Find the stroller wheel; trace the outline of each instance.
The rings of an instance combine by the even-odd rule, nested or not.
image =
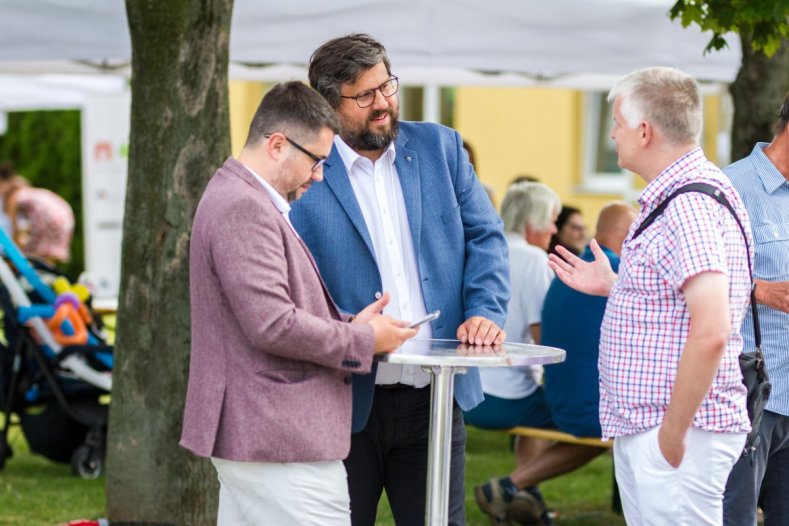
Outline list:
[[[83,445],[77,448],[74,452],[71,459],[71,466],[72,474],[84,479],[94,479],[100,476],[103,470],[103,450]]]

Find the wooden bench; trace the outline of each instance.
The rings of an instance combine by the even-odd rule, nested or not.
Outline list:
[[[537,438],[565,443],[597,447],[608,449],[612,449],[614,444],[613,440],[604,441],[599,438],[587,437],[577,437],[568,433],[547,429],[528,427],[515,427],[504,431],[512,435]],[[617,513],[622,514],[621,500],[614,471],[612,478],[612,510]]]

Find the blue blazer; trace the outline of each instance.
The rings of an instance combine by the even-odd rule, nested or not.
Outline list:
[[[399,134],[395,142],[396,157],[395,164],[402,190],[422,284],[422,290],[427,311],[441,309],[441,316],[432,323],[433,337],[454,340],[459,324],[473,316],[483,316],[504,327],[509,296],[508,251],[501,222],[469,162],[459,134],[450,128],[430,123],[401,122]],[[369,233],[342,160],[335,146],[328,160],[323,184],[316,184],[299,200],[293,204],[290,219],[314,256],[327,287],[339,307],[348,313],[356,313],[374,300],[376,292],[382,291],[382,283]],[[376,368],[369,375],[353,375],[353,432],[364,429],[372,406]],[[456,376],[454,398],[463,411],[470,410],[483,400],[478,371],[472,367],[467,374]]]

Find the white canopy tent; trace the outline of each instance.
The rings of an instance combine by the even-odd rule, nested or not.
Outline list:
[[[386,45],[399,75],[408,83],[449,85],[470,84],[542,84],[576,87],[650,65],[675,66],[705,81],[731,82],[739,65],[739,46],[733,38],[730,50],[702,56],[707,37],[694,27],[684,28],[667,18],[673,0],[362,0],[291,0],[275,3],[256,0],[234,0],[230,51],[233,77],[278,80],[303,73],[303,66],[319,43],[340,34],[361,31],[373,34]],[[128,72],[130,46],[124,0],[4,0],[0,9],[0,73]],[[166,2],[161,2],[163,16],[167,16]]]
[[[685,29],[667,17],[673,0],[488,0],[288,0],[284,2],[234,0],[230,46],[230,78],[237,79],[275,81],[306,78],[305,65],[314,49],[329,38],[352,32],[370,32],[387,47],[395,71],[403,84],[425,86],[425,119],[437,120],[439,86],[549,86],[596,90],[607,90],[616,78],[641,67],[660,65],[678,67],[715,88],[734,79],[739,65],[739,42],[731,38],[730,49],[704,56],[702,52],[709,38],[694,27]],[[128,82],[131,49],[124,0],[1,0],[0,5],[0,111],[67,108],[83,108],[83,186],[86,232],[86,260],[89,272],[97,279],[101,297],[117,295],[120,237],[125,179],[125,149],[128,132]],[[167,1],[161,1],[161,17],[168,16]]]

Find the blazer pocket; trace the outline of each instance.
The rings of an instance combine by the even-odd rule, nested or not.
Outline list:
[[[316,371],[305,368],[281,368],[279,369],[270,369],[260,370],[256,372],[257,376],[273,383],[286,384],[291,384],[304,382],[313,378],[317,373]]]
[[[447,223],[451,223],[456,221],[460,222],[460,206],[458,203],[455,207],[448,211],[441,214],[440,216],[441,222],[445,224]]]

